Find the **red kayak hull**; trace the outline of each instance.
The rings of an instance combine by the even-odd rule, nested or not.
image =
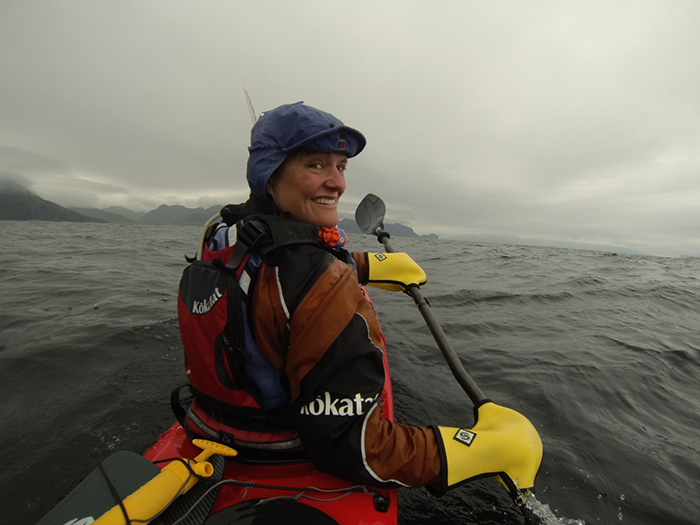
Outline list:
[[[227,459],[225,464],[223,478],[244,482],[253,482],[259,485],[294,488],[299,490],[292,491],[279,489],[223,485],[219,490],[209,515],[242,502],[260,498],[287,497],[295,497],[302,493],[305,487],[312,487],[337,490],[352,487],[351,482],[321,472],[308,462],[288,464],[266,465],[248,464]],[[372,488],[372,492],[364,493],[347,493],[339,498],[340,492],[321,493],[308,492],[314,499],[300,497],[299,502],[318,509],[340,524],[397,525],[397,489]],[[178,423],[161,435],[158,441],[143,455],[152,462],[175,457],[192,458],[202,452],[188,440],[183,429]],[[374,491],[381,494],[387,507],[379,509],[375,507]]]

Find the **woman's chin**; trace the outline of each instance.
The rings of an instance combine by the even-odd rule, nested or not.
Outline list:
[[[336,209],[322,210],[315,213],[309,214],[301,220],[308,223],[321,227],[330,228],[336,227],[339,221],[339,216]]]

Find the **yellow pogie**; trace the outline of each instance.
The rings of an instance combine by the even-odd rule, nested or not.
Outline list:
[[[380,253],[368,253],[368,285],[374,287],[390,291],[404,291],[410,286],[421,286],[427,282],[427,276],[425,272],[408,254],[400,252]]]
[[[472,429],[465,429],[450,427],[438,427],[446,458],[446,489],[453,488],[474,479],[491,475],[496,476],[507,476],[519,491],[532,488],[542,460],[543,448],[540,436],[530,421],[521,414],[513,410],[488,401],[477,408],[478,420]]]

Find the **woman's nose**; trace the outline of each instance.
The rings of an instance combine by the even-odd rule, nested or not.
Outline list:
[[[326,187],[334,189],[337,189],[342,192],[345,188],[345,179],[343,174],[341,170],[336,167],[329,168],[329,175],[325,182]]]

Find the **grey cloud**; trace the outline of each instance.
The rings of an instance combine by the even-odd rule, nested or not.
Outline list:
[[[333,113],[368,136],[367,150],[351,161],[343,211],[348,214],[367,191],[383,196],[395,220],[409,223],[420,233],[496,233],[529,238],[585,238],[635,244],[652,253],[700,253],[697,216],[691,203],[700,200],[700,189],[692,182],[700,167],[700,94],[700,64],[693,54],[700,44],[696,26],[700,4],[686,0],[670,3],[630,1],[550,2],[353,2],[352,8],[332,2],[244,2],[212,1],[174,5],[156,0],[109,4],[86,1],[5,3],[0,25],[0,145],[29,154],[21,160],[1,149],[3,169],[31,178],[37,190],[58,191],[49,184],[60,176],[75,198],[142,208],[161,203],[193,205],[245,198],[245,166],[251,121],[242,91],[245,83],[258,112],[298,99]]]

